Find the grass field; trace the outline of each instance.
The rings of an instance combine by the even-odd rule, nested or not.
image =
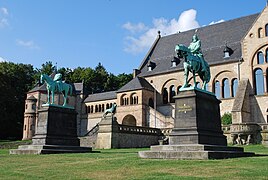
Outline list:
[[[103,150],[99,153],[69,154],[41,155],[9,155],[9,149],[0,149],[0,179],[98,179],[103,179],[107,180],[112,179],[120,180],[135,179],[161,180],[174,179],[244,179],[242,180],[251,179],[268,179],[268,148],[261,145],[251,145],[244,147],[246,151],[254,152],[265,156],[259,156],[247,158],[241,158],[218,160],[166,160],[144,159],[140,159],[137,154],[138,151],[147,149],[121,149]]]

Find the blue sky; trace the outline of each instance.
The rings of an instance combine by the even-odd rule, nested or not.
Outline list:
[[[82,67],[95,67],[100,61],[108,71],[114,74],[125,73],[132,73],[133,68],[138,68],[142,60],[157,36],[157,31],[160,30],[162,36],[211,24],[261,12],[266,4],[266,0],[226,0],[222,1],[208,0],[94,0],[4,0],[0,0],[0,61],[8,61],[19,63],[32,64],[35,68],[40,68],[42,63],[47,61],[51,61],[59,67],[67,67],[71,68]]]

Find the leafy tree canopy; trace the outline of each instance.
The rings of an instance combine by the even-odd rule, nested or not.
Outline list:
[[[108,73],[104,66],[100,62],[94,69],[89,67],[86,68],[82,67],[78,67],[74,69],[67,68],[63,67],[58,69],[51,61],[43,63],[40,69],[34,69],[32,65],[21,64],[17,64],[10,62],[0,62],[0,107],[0,139],[9,139],[13,138],[17,139],[21,139],[23,126],[24,108],[26,96],[26,93],[34,87],[39,81],[41,74],[47,74],[49,75],[56,71],[62,74],[65,81],[72,83],[84,82],[85,87],[88,93],[93,93],[109,91],[116,90],[120,88],[132,79],[132,74],[124,74],[115,75],[111,73]]]

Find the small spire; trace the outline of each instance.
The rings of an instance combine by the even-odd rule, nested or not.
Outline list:
[[[158,34],[158,36],[161,37],[161,31],[159,29]]]

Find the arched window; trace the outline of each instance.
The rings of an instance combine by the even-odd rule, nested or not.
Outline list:
[[[102,112],[104,112],[104,107],[105,107],[103,103],[102,105]]]
[[[128,105],[129,101],[127,95],[125,93],[121,98],[121,105]]]
[[[98,105],[95,105],[95,113],[99,112],[98,111]]]
[[[109,109],[109,103],[106,104],[106,109]]]
[[[102,108],[100,103],[98,107],[100,113],[101,111],[102,113]]]
[[[90,106],[86,106],[86,113],[90,113]]]
[[[138,104],[138,97],[136,93],[135,93],[131,95],[130,99],[130,103],[131,105],[134,104]]]
[[[263,30],[264,29],[260,28],[258,30],[258,38],[262,38],[263,36]]]
[[[235,97],[236,96],[236,92],[238,87],[238,80],[236,78],[232,80],[232,97]]]
[[[207,92],[208,90],[209,92],[209,86],[207,82],[205,86]]]
[[[257,64],[264,64],[264,56],[262,52],[258,52],[257,59]]]
[[[254,75],[255,73],[255,94],[258,95],[263,95],[264,93],[264,82],[263,71],[260,69],[256,69]]]
[[[197,82],[196,85],[197,88],[201,89],[201,86],[200,82]]]
[[[94,108],[92,104],[91,106],[91,113],[95,112],[94,111]]]
[[[153,108],[154,108],[154,100],[151,98],[149,98],[149,106]]]
[[[265,27],[265,35],[267,38],[268,34],[268,24],[266,24]]]
[[[220,99],[220,82],[218,81],[216,81],[214,85],[214,92],[217,98]]]
[[[223,98],[229,98],[230,96],[229,80],[227,78],[223,80],[223,91],[222,92]]]
[[[176,94],[175,90],[175,86],[173,85],[171,85],[170,88],[170,103],[175,103],[175,99],[173,98]]]
[[[110,103],[109,109],[110,108],[111,108],[113,104],[114,103]]]
[[[267,47],[265,54],[266,54],[265,57],[265,62],[268,62],[268,49]]]
[[[167,104],[168,102],[168,93],[167,88],[164,88],[163,91],[163,104]]]

